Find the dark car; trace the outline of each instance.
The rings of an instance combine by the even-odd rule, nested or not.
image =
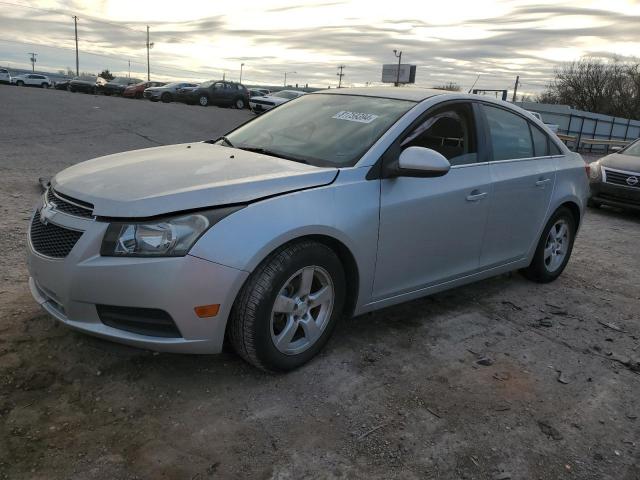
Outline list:
[[[141,83],[143,80],[135,78],[127,77],[115,77],[106,83],[99,89],[103,94],[108,96],[113,94],[118,95],[122,95],[127,86]]]
[[[640,138],[619,151],[604,157],[597,161],[590,164],[591,197],[589,201],[589,205],[597,208],[603,204],[617,207],[640,210]]]
[[[175,100],[178,102],[189,103],[189,97],[192,92],[199,87],[199,84],[192,85],[188,85],[181,87],[176,90],[175,96]]]
[[[68,90],[71,79],[65,79],[60,81],[56,81],[54,84],[54,88],[58,90]]]
[[[139,83],[132,85],[127,86],[122,93],[122,97],[137,98],[143,98],[143,93],[147,88],[160,87],[165,85],[165,82],[148,81],[144,81]]]
[[[247,108],[249,103],[249,91],[244,85],[234,82],[212,80],[204,82],[191,92],[186,95],[186,102],[192,104],[198,104],[202,106],[216,105],[221,106],[227,106],[242,109]]]
[[[68,90],[71,92],[79,92],[96,94],[103,85],[106,84],[106,80],[104,78],[95,76],[87,75],[76,77],[69,82]]]

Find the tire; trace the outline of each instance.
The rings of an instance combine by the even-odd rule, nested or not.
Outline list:
[[[134,97],[137,99],[142,99],[143,97],[143,93],[141,92],[136,92]]]
[[[601,207],[603,205],[599,202],[595,201],[590,198],[589,198],[587,202],[587,204],[589,207],[597,209]]]
[[[164,103],[170,103],[172,100],[172,96],[170,93],[166,92],[164,92],[161,96],[161,101]]]
[[[48,88],[48,84],[43,82],[41,85],[41,88],[46,88],[44,89]]]
[[[250,276],[240,292],[232,309],[228,331],[229,340],[237,353],[247,362],[263,370],[281,372],[298,368],[319,353],[328,340],[343,309],[346,289],[344,270],[338,257],[328,246],[312,241],[303,241],[283,246],[274,252],[262,262]],[[330,286],[329,293],[321,304],[308,306],[305,301],[326,286]],[[278,307],[275,299],[287,299],[285,310],[291,313],[273,313]],[[302,284],[303,273],[311,271],[312,281],[307,289]],[[308,289],[312,293],[307,297],[299,295]],[[285,340],[286,332],[292,333]],[[282,340],[278,345],[278,337]]]
[[[233,105],[236,109],[240,109],[241,110],[245,108],[245,102],[243,98],[241,96],[234,101],[234,105]]]
[[[23,81],[18,81],[17,80],[16,85],[20,87],[24,87],[25,85]]]
[[[199,105],[205,107],[207,107],[209,104],[209,99],[207,95],[201,95],[198,100]]]
[[[564,270],[568,262],[571,255],[577,228],[577,222],[572,213],[567,207],[560,207],[552,216],[546,225],[543,231],[531,263],[527,268],[522,270],[525,277],[537,283],[548,283],[554,281]],[[566,226],[567,232],[566,237],[555,236],[561,231],[561,226]],[[550,253],[559,251],[564,252],[561,256],[557,254]],[[555,234],[550,234],[553,228]]]

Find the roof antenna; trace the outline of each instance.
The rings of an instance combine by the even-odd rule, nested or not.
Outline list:
[[[477,83],[480,77],[480,74],[478,74],[476,79],[471,88],[469,89],[468,93],[470,94]]]

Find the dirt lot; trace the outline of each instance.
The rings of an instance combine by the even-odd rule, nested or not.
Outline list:
[[[135,148],[215,137],[251,115],[247,112],[0,86],[0,246],[0,478],[21,479],[399,478],[408,479],[640,479],[640,366],[632,362],[639,359],[640,317],[640,216],[607,209],[588,212],[566,272],[556,283],[536,286],[515,273],[342,322],[322,355],[302,369],[286,375],[268,375],[251,368],[232,353],[215,356],[182,356],[147,352],[91,338],[59,326],[39,309],[28,293],[25,263],[25,238],[30,208],[39,194],[36,179],[91,157]]]

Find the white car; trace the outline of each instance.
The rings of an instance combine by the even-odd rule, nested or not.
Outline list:
[[[546,125],[552,132],[556,134],[558,133],[559,125],[555,124],[553,124],[545,123],[541,116],[539,112],[527,111],[537,119]]]
[[[35,86],[44,88],[48,88],[52,86],[51,80],[46,76],[38,74],[24,74],[22,75],[18,75],[14,77],[11,77],[11,83],[20,86]]]
[[[290,90],[283,90],[272,94],[255,97],[251,97],[249,101],[250,109],[255,113],[260,113],[271,109],[277,106],[306,94],[305,92]]]
[[[7,83],[7,84],[11,83],[11,76],[8,70],[3,68],[0,68],[0,83]]]

